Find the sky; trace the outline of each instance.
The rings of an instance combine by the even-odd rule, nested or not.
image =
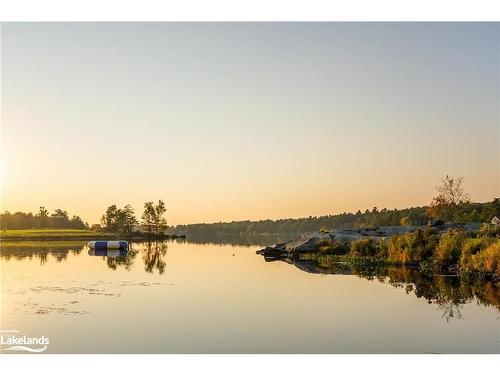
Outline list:
[[[162,199],[166,202],[168,225],[236,220],[316,216],[376,208],[401,208],[428,204],[436,193],[435,188],[445,174],[464,177],[465,187],[474,201],[487,201],[500,196],[500,23],[88,23],[3,23],[1,27],[1,210],[36,212],[42,204],[51,211],[60,207],[95,224],[108,206],[131,204],[140,216],[145,201]]]

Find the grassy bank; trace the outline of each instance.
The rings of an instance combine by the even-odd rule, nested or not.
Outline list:
[[[0,238],[2,242],[7,241],[19,241],[42,240],[52,240],[56,241],[63,240],[83,240],[106,239],[167,239],[172,237],[167,235],[153,236],[143,233],[125,233],[99,232],[88,230],[62,229],[23,229],[19,230],[0,230]]]
[[[88,230],[66,229],[22,229],[18,230],[1,230],[0,235],[2,241],[13,240],[21,240],[44,239],[79,239],[102,238],[106,237],[107,233],[99,233]]]
[[[324,264],[333,263],[341,263],[351,267],[365,268],[369,270],[379,267],[394,266],[414,267],[426,270],[455,273],[474,278],[491,278],[500,282],[500,227],[484,225],[479,233],[452,230],[440,235],[430,228],[392,237],[386,240],[376,240],[372,238],[360,239],[350,243],[333,240],[325,241],[319,244],[317,253],[301,255],[301,257],[315,259]]]

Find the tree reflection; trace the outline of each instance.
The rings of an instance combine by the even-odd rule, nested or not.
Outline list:
[[[461,310],[463,305],[456,303],[452,301],[443,300],[441,301],[436,301],[436,302],[438,306],[438,310],[442,310],[442,318],[446,319],[447,323],[448,322],[453,319],[462,319],[463,317]]]
[[[168,247],[166,242],[158,241],[152,241],[139,244],[130,244],[127,254],[123,256],[106,256],[106,262],[109,269],[116,270],[121,267],[128,271],[132,270],[131,269],[138,253],[142,251],[142,257],[146,272],[153,273],[156,269],[159,274],[164,274],[166,267],[166,263],[164,259],[167,252]],[[139,246],[141,250],[137,250]]]
[[[126,255],[122,256],[114,256],[116,257],[108,256],[106,258],[106,262],[109,269],[115,270],[119,267],[122,267],[129,272],[132,268],[135,258],[138,253],[138,250],[134,249],[133,245],[129,245],[129,249]]]
[[[160,241],[153,242],[146,242],[143,251],[143,259],[145,266],[145,271],[149,273],[153,273],[156,268],[159,274],[163,274],[166,267],[166,263],[164,259],[163,259],[167,252],[168,247],[166,242]]]
[[[52,258],[58,263],[65,261],[72,255],[76,256],[80,254],[86,246],[83,242],[71,243],[45,243],[41,241],[35,242],[18,242],[14,244],[10,244],[2,243],[0,247],[0,257],[4,260],[8,261],[11,259],[20,260],[26,260],[39,259],[40,265],[43,266]],[[122,268],[128,271],[132,270],[137,255],[141,252],[146,272],[151,273],[158,271],[159,274],[164,274],[166,267],[166,263],[165,258],[168,247],[166,242],[162,241],[153,241],[142,243],[130,243],[128,253],[122,256],[100,256],[105,262],[108,268],[112,270],[116,270]]]
[[[57,262],[61,262],[68,259],[67,258],[68,253],[67,251],[65,252],[58,252],[52,253],[52,255],[55,259]]]
[[[40,253],[39,256],[40,261],[40,265],[43,265],[47,263],[47,255],[49,254],[45,253]]]
[[[325,274],[346,274],[355,275],[370,280],[376,279],[380,282],[386,283],[398,288],[403,288],[407,294],[413,293],[418,298],[424,298],[429,303],[437,305],[437,310],[442,312],[442,317],[448,321],[464,318],[462,310],[464,304],[475,301],[480,304],[494,307],[500,310],[500,286],[493,281],[479,280],[471,280],[451,275],[434,275],[420,270],[401,267],[389,267],[353,265],[349,266],[337,262],[332,258],[323,257],[319,259],[301,260],[284,259],[285,262],[290,263],[305,272]]]
[[[85,245],[80,241],[73,242],[69,241],[54,242],[32,241],[20,241],[13,243],[2,243],[0,246],[0,257],[8,261],[12,258],[16,260],[24,260],[39,259],[40,265],[45,265],[49,259],[49,255],[57,261],[55,262],[62,262],[67,260],[69,251],[76,256],[81,253]]]

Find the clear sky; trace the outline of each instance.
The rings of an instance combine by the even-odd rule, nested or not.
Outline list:
[[[398,208],[428,204],[435,193],[434,187],[443,175],[462,176],[474,201],[484,201],[500,196],[500,24],[302,23],[121,23],[3,24],[1,32],[2,210],[36,212],[41,204],[50,209],[63,208],[94,224],[109,204],[132,204],[140,216],[144,201],[164,199],[169,224],[323,215],[376,207]]]

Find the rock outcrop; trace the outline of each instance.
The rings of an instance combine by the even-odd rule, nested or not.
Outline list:
[[[363,238],[385,239],[395,235],[402,235],[409,232],[413,232],[417,229],[423,230],[429,226],[438,233],[443,233],[449,230],[458,229],[468,231],[478,231],[481,223],[449,224],[440,221],[428,226],[384,226],[372,228],[348,229],[342,229],[327,231],[305,233],[290,241],[261,249],[256,253],[263,255],[267,258],[272,259],[276,259],[288,257],[293,257],[301,253],[313,252],[317,251],[320,244],[332,240],[336,240],[344,242],[351,242]]]

